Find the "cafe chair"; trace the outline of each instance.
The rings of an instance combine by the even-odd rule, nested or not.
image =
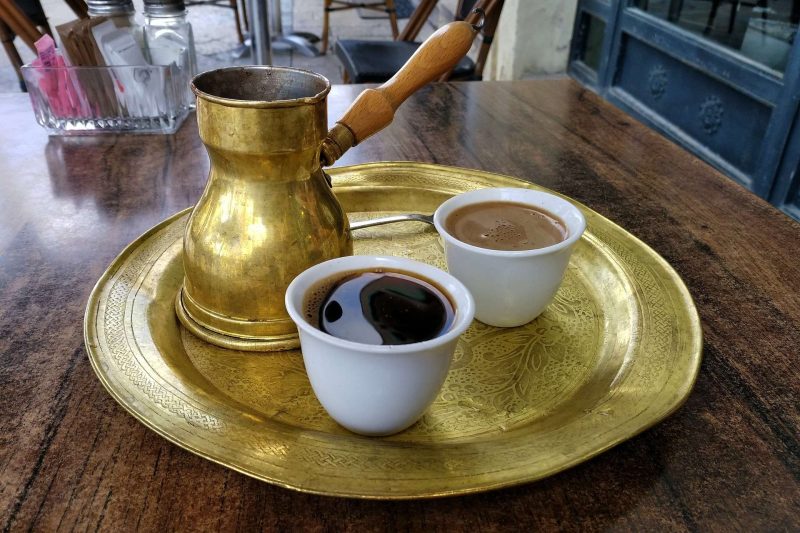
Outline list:
[[[329,18],[331,12],[355,9],[365,9],[386,12],[389,18],[393,38],[397,39],[399,33],[397,19],[397,15],[394,0],[377,1],[369,2],[346,0],[325,0],[321,50],[321,54],[326,54],[328,49],[330,24]]]
[[[438,2],[434,0],[423,0],[414,12],[400,36],[393,41],[349,40],[338,40],[335,45],[335,52],[343,67],[344,83],[382,83],[392,77],[407,61],[422,43],[414,41]],[[483,9],[485,15],[483,27],[480,31],[482,39],[477,58],[474,62],[469,56],[462,59],[451,72],[443,76],[442,81],[449,79],[460,80],[480,80],[503,5],[503,0],[461,0],[457,8],[455,20],[465,20],[475,8]]]
[[[39,0],[0,0],[0,40],[12,66],[16,73],[22,91],[26,91],[21,72],[23,61],[14,43],[14,39],[18,36],[35,54],[36,50],[34,43],[46,33],[53,36],[43,9]]]
[[[247,1],[243,0],[241,4],[241,11],[239,7],[239,0],[190,0],[185,2],[186,7],[201,6],[219,7],[233,10],[236,33],[239,43],[244,45],[245,39],[245,32],[249,32],[249,24],[247,12]]]

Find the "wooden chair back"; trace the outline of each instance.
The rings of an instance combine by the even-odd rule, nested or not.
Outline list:
[[[29,47],[32,51],[37,52],[34,43],[44,35],[42,34],[36,26],[24,12],[11,0],[0,0],[0,20]]]
[[[398,39],[399,32],[398,28],[397,15],[394,0],[374,0],[370,2],[349,0],[324,0],[323,32],[322,35],[321,54],[327,53],[329,41],[330,25],[330,13],[343,10],[360,9],[365,9],[386,12],[389,18],[393,39]]]

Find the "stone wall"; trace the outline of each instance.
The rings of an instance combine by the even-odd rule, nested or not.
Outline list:
[[[506,0],[500,21],[484,72],[484,80],[513,80],[564,73],[566,69],[577,3],[577,0]]]

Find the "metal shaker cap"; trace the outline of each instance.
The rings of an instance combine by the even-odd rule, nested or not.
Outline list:
[[[144,10],[145,14],[153,16],[164,16],[179,15],[185,13],[186,9],[184,2],[184,0],[144,0]]]
[[[97,16],[106,15],[104,16],[127,15],[134,13],[134,8],[132,0],[86,0],[89,15]]]

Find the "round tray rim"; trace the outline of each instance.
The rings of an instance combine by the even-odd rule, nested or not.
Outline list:
[[[396,500],[427,499],[471,494],[515,486],[539,480],[571,468],[601,454],[658,424],[678,410],[687,400],[697,380],[702,357],[702,329],[699,315],[688,288],[675,270],[664,258],[644,242],[617,224],[578,201],[550,189],[507,175],[480,170],[434,164],[396,161],[372,163],[338,167],[326,170],[335,181],[337,176],[358,172],[369,173],[373,171],[444,171],[482,176],[491,181],[503,181],[511,185],[544,190],[569,200],[594,217],[601,219],[605,225],[623,233],[663,269],[680,298],[687,316],[687,331],[691,336],[685,359],[690,373],[679,388],[674,391],[672,405],[629,432],[624,433],[587,453],[551,468],[539,470],[535,474],[523,475],[516,479],[470,485],[454,489],[429,492],[400,493],[391,491],[363,493],[350,491],[320,489],[289,482],[214,456],[160,427],[129,405],[108,380],[99,362],[100,348],[93,318],[99,309],[103,287],[123,265],[125,260],[147,240],[191,211],[191,207],[181,210],[150,228],[125,247],[113,260],[92,289],[84,316],[84,338],[88,357],[93,370],[103,386],[121,407],[148,428],[168,441],[198,456],[230,469],[277,486],[308,494],[372,500]],[[348,184],[343,187],[359,187],[363,184]]]

